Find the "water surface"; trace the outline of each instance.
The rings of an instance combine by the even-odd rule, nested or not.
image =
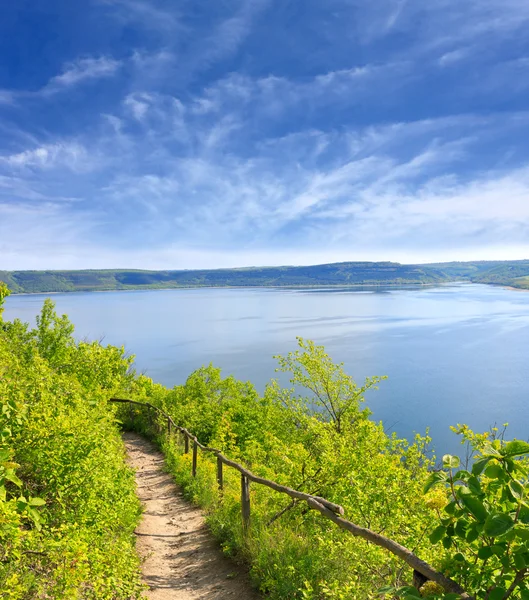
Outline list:
[[[369,375],[389,375],[378,391],[370,392],[366,399],[376,418],[383,420],[387,429],[409,437],[430,427],[438,454],[461,451],[448,426],[463,422],[480,431],[496,423],[510,422],[511,435],[526,439],[529,435],[529,293],[484,285],[453,284],[432,288],[320,289],[209,289],[92,293],[53,294],[58,312],[69,314],[79,338],[102,339],[107,343],[123,346],[136,357],[136,368],[169,387],[183,382],[194,369],[210,362],[241,379],[252,381],[261,392],[267,381],[276,376],[273,356],[295,349],[297,335],[322,343],[336,361],[344,361],[346,370],[359,381]],[[47,295],[20,295],[7,298],[5,317],[33,321]]]

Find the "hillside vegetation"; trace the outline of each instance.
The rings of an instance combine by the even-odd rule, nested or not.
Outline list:
[[[400,543],[457,582],[477,600],[528,600],[529,538],[529,444],[516,440],[507,443],[495,429],[479,436],[463,425],[456,428],[475,454],[473,465],[460,464],[458,457],[445,455],[438,469],[428,451],[428,434],[409,442],[386,434],[382,424],[374,422],[364,404],[364,392],[386,382],[374,376],[358,384],[315,343],[300,339],[298,351],[277,357],[279,370],[290,373],[292,388],[283,388],[272,380],[261,397],[250,383],[224,377],[212,364],[192,373],[184,385],[168,389],[130,370],[131,361],[121,348],[74,340],[68,318],[56,316],[52,301],[46,300],[35,330],[18,321],[0,323],[0,588],[3,599],[137,599],[141,593],[133,534],[140,513],[132,475],[125,464],[116,415],[123,425],[154,437],[164,451],[169,468],[190,498],[205,508],[210,526],[226,553],[248,561],[255,584],[273,600],[352,600],[430,597],[456,600],[458,594],[448,594],[430,581],[414,589],[411,570],[394,555],[340,529],[307,506],[263,486],[251,485],[251,521],[248,531],[241,526],[241,474],[227,468],[222,495],[216,484],[216,459],[210,455],[199,455],[197,477],[191,475],[191,459],[176,436],[156,433],[151,424],[153,415],[140,407],[115,409],[107,400],[116,395],[150,403],[166,411],[205,444],[213,446],[261,476],[344,506],[346,519]]]
[[[46,301],[35,330],[18,321],[2,322],[0,314],[0,598],[13,600],[32,599],[127,599],[140,597],[139,565],[133,532],[140,515],[140,505],[135,495],[134,474],[125,464],[123,447],[114,414],[106,402],[109,395],[128,388],[130,360],[124,358],[122,349],[101,346],[97,343],[75,342],[72,337],[73,328],[67,319],[56,316],[51,301]],[[6,290],[0,286],[0,302]]]
[[[409,285],[426,285],[458,280],[505,285],[524,288],[528,285],[525,277],[529,277],[529,261],[486,261],[482,262],[459,262],[424,265],[406,265],[388,262],[350,262],[298,267],[291,266],[230,269],[167,271],[124,270],[35,271],[0,271],[0,281],[4,281],[13,293],[37,293],[142,289],[166,289],[184,287],[299,286]]]
[[[155,404],[196,435],[202,443],[220,449],[227,456],[242,463],[255,474],[344,506],[346,519],[395,540],[456,581],[477,600],[529,599],[529,587],[526,580],[529,564],[528,443],[520,441],[504,442],[504,431],[475,434],[463,424],[455,428],[474,455],[474,464],[462,464],[456,456],[444,455],[439,469],[428,452],[429,436],[417,436],[412,444],[385,433],[382,424],[372,421],[363,401],[364,392],[380,383],[383,378],[371,377],[360,385],[344,372],[343,366],[334,364],[323,348],[299,338],[299,350],[277,358],[279,370],[290,373],[292,388],[284,389],[272,380],[261,398],[251,384],[220,376],[222,372],[210,365],[193,373],[184,385],[167,390],[145,378],[138,378],[135,399]],[[162,434],[157,436],[175,476],[190,497],[208,510],[210,526],[228,554],[241,554],[252,564],[252,574],[260,588],[273,599],[340,600],[429,597],[456,600],[460,594],[446,593],[438,585],[428,581],[419,590],[411,586],[412,573],[397,557],[340,529],[305,504],[253,483],[251,487],[251,526],[246,536],[241,526],[240,473],[228,469],[224,476],[224,491],[220,495],[216,481],[216,458],[200,454],[197,477],[192,477],[191,454],[183,454],[179,439]],[[146,412],[136,408],[133,417],[126,407],[121,416],[128,426],[152,433]],[[163,418],[159,423],[161,432],[167,428]]]

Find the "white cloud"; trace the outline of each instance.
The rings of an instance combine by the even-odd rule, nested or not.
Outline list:
[[[159,7],[154,1],[140,0],[96,0],[99,4],[107,6],[113,10],[114,16],[124,23],[128,23],[132,22],[148,29],[153,29],[160,33],[170,34],[177,30],[183,29],[180,20],[175,10],[165,10]]]
[[[454,64],[458,63],[465,59],[469,54],[469,48],[460,48],[455,50],[450,51],[442,55],[438,60],[439,65],[442,67],[450,66]]]
[[[83,81],[113,76],[121,66],[122,62],[103,56],[98,58],[80,58],[75,61],[65,65],[62,73],[50,79],[48,83],[38,92],[43,95],[51,95],[63,90],[71,87]]]
[[[46,170],[60,168],[66,168],[74,172],[84,172],[89,171],[96,167],[97,163],[97,157],[87,151],[85,147],[77,142],[59,142],[55,143],[42,145],[28,150],[8,155],[0,156],[0,164],[17,169],[29,168],[42,169]]]

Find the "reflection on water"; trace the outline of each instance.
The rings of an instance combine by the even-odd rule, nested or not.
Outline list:
[[[274,355],[294,349],[298,335],[325,345],[334,360],[345,362],[346,370],[359,380],[368,375],[388,375],[389,379],[381,383],[379,391],[370,393],[367,400],[377,419],[382,419],[401,435],[409,436],[430,426],[438,452],[459,452],[458,441],[449,431],[449,425],[463,422],[480,431],[495,423],[511,422],[511,434],[525,439],[529,434],[529,407],[527,390],[529,378],[529,293],[479,285],[459,284],[436,287],[297,289],[211,289],[59,294],[52,295],[59,312],[67,313],[76,326],[76,335],[80,338],[103,339],[107,343],[123,345],[136,356],[136,368],[168,386],[183,383],[191,371],[210,362],[241,379],[250,380],[261,390],[272,377],[276,377]],[[11,296],[6,303],[5,317],[32,321],[39,310],[45,295]]]

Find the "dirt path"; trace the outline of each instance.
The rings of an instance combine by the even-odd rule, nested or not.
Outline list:
[[[137,493],[144,507],[143,518],[136,531],[138,537],[137,545],[140,556],[144,559],[142,570],[144,582],[150,587],[145,597],[154,600],[219,600],[223,599],[254,600],[261,598],[251,587],[248,577],[238,565],[224,557],[205,525],[201,511],[185,500],[170,475],[163,471],[163,455],[148,442],[136,434],[127,433],[124,437],[130,463],[136,470]]]

